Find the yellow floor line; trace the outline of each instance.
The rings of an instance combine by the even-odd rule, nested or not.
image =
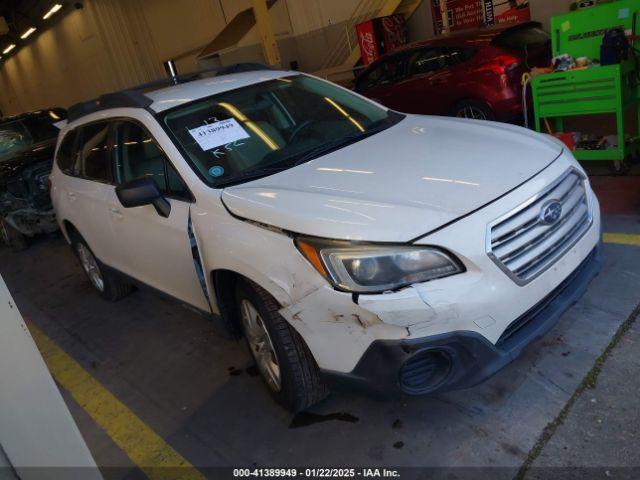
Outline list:
[[[57,382],[70,393],[74,399],[144,473],[152,480],[171,480],[175,479],[194,480],[205,479],[203,475],[121,402],[39,329],[29,322],[29,329],[51,373]]]
[[[627,245],[635,245],[640,246],[640,235],[629,234],[613,233],[604,233],[603,237],[604,243],[609,243]]]

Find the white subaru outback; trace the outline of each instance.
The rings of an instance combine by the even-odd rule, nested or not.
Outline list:
[[[400,114],[333,84],[296,72],[254,70],[202,78],[152,91],[131,90],[110,94],[69,109],[69,122],[60,134],[52,180],[52,197],[60,227],[77,254],[91,283],[105,299],[115,300],[130,292],[133,284],[144,284],[223,321],[233,331],[244,335],[267,386],[279,404],[296,411],[322,399],[333,385],[344,384],[371,391],[423,394],[472,386],[494,374],[555,324],[561,314],[581,296],[601,266],[599,204],[581,167],[559,141],[517,127],[481,121]]]

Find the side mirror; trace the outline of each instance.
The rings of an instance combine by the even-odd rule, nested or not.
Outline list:
[[[130,208],[148,205],[153,205],[160,216],[169,217],[171,209],[171,205],[163,196],[157,184],[154,179],[147,177],[142,177],[121,184],[116,187],[116,194],[123,207]]]

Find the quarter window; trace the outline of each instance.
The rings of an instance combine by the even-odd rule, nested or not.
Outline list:
[[[116,125],[115,138],[115,164],[116,182],[121,183],[143,177],[149,177],[155,180],[161,191],[166,195],[189,200],[190,195],[184,183],[167,158],[164,152],[151,135],[141,126],[132,122],[122,122]]]
[[[417,75],[435,72],[443,68],[447,65],[447,55],[444,50],[436,48],[429,48],[416,51],[411,55],[409,63],[409,71],[410,75]]]
[[[90,179],[108,183],[112,182],[110,154],[108,143],[109,131],[109,124],[101,122],[88,125],[83,128],[83,144],[81,152],[83,167],[83,176]]]
[[[56,162],[61,171],[68,174],[72,173],[73,166],[76,158],[75,153],[75,143],[78,131],[74,130],[68,133],[67,133],[61,143],[56,156]]]

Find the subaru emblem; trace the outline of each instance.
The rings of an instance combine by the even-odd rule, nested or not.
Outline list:
[[[562,214],[562,205],[559,201],[555,200],[550,200],[543,205],[540,212],[539,217],[540,223],[547,225],[552,225],[558,222]]]

